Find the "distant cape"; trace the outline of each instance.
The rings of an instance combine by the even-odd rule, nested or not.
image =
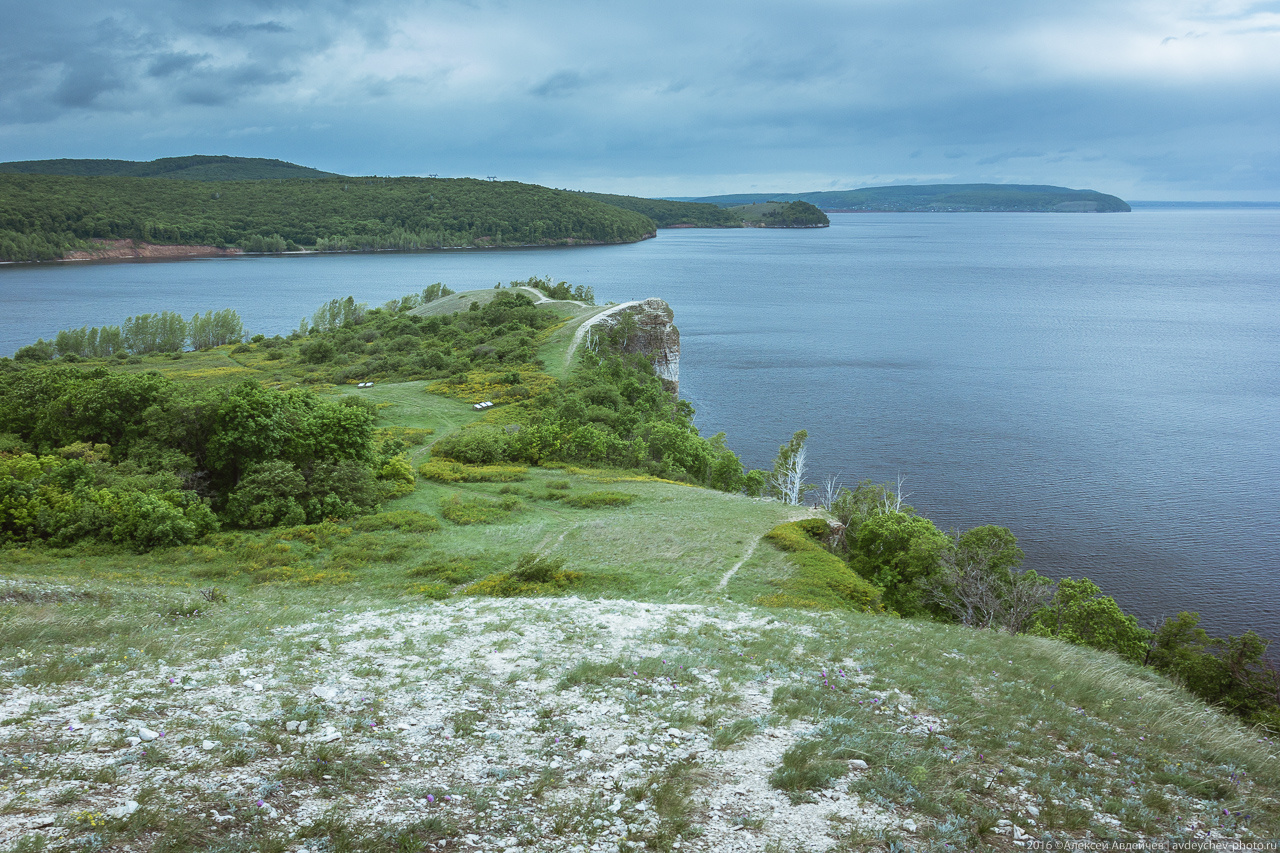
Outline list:
[[[996,184],[941,184],[875,187],[852,190],[793,193],[759,193],[673,198],[673,200],[708,203],[726,207],[770,201],[805,201],[827,212],[1128,212],[1131,207],[1121,198],[1091,190],[1081,190],[1042,185]]]

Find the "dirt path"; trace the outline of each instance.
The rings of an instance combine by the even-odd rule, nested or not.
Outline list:
[[[562,300],[552,299],[548,297],[543,293],[535,288],[520,286],[514,289],[521,290],[535,297],[535,304],[539,304],[547,302],[563,302],[580,306],[581,307],[593,307],[584,302],[576,300]]]
[[[752,542],[742,558],[727,571],[722,577],[717,586],[717,589],[723,590],[734,575],[753,555],[760,540],[758,539]]]
[[[612,306],[590,318],[584,321],[577,329],[567,352],[565,361],[566,367],[570,363],[573,355],[585,336],[588,329],[605,318],[610,316],[624,309],[640,304],[639,299]]]

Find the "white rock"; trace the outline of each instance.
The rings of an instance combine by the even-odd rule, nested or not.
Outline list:
[[[582,749],[577,753],[577,757],[583,760],[591,758],[594,754],[591,750],[587,749]]]
[[[673,737],[681,737],[683,732],[679,729],[671,727],[666,730],[666,735]]]
[[[902,823],[904,831],[911,833],[917,832],[918,827],[914,820],[908,819]]]
[[[139,738],[144,742],[150,742],[154,740],[159,736],[158,733],[145,727],[139,727],[138,734]]]
[[[297,732],[299,725],[299,721],[292,720],[286,722],[285,725],[286,730],[290,732]]]
[[[320,741],[323,743],[328,743],[336,741],[342,738],[341,732],[335,731],[324,732],[320,737]]]
[[[139,804],[135,801],[129,800],[117,807],[106,810],[105,814],[110,817],[115,818],[123,818],[132,814],[138,810]]]
[[[850,762],[851,769],[862,771],[869,769],[869,766],[866,761],[859,759],[855,759]]]
[[[1028,814],[1033,817],[1038,817],[1040,814],[1040,810],[1037,806],[1033,805],[1029,805],[1025,808]]]
[[[208,751],[216,748],[218,744],[214,741],[210,740],[203,740],[201,746],[202,750]]]
[[[142,742],[141,738],[133,736],[127,737],[127,741],[130,747],[136,747]]]
[[[615,750],[615,757],[622,757],[626,755],[628,751],[628,748],[626,744],[618,746]]]
[[[1013,839],[1016,841],[1022,841],[1031,837],[1020,829],[1017,825],[1013,825],[1012,829],[1013,831]]]
[[[304,720],[299,721],[299,725],[298,729],[299,733],[305,733],[308,729],[308,721]]]
[[[996,825],[999,827],[1007,827],[1012,826],[1012,821],[1005,819],[998,820]]]
[[[338,694],[337,688],[327,685],[318,685],[311,690],[312,694],[323,701],[332,701]]]
[[[406,731],[410,729],[411,725],[407,722],[400,721],[402,722],[397,723],[395,727],[398,730],[402,731]]]

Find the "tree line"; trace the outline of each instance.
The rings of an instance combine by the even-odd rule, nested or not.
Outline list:
[[[782,446],[766,482],[766,491],[786,503],[800,504],[817,492],[817,504],[829,512],[834,523],[805,531],[877,589],[885,607],[901,616],[953,622],[971,627],[1056,638],[1114,653],[1131,662],[1147,665],[1173,678],[1198,697],[1254,723],[1280,732],[1280,669],[1266,657],[1269,643],[1250,630],[1239,636],[1213,637],[1199,626],[1199,614],[1187,612],[1144,626],[1088,578],[1055,580],[1021,568],[1024,555],[1008,528],[987,524],[964,532],[944,532],[906,503],[901,483],[882,485],[864,481],[851,488],[840,486],[833,477],[818,487],[806,482],[806,432],[801,430]]]
[[[147,354],[155,352],[179,352],[188,346],[195,351],[240,342],[244,335],[243,322],[236,311],[229,309],[194,314],[188,322],[178,313],[167,311],[128,317],[121,326],[84,327],[59,331],[52,341],[38,339],[35,343],[19,349],[14,355],[17,361],[47,361],[57,357],[69,360]]]
[[[655,225],[648,217],[574,193],[528,184],[467,179],[399,178],[315,178],[206,182],[154,178],[0,174],[0,259],[16,261],[47,260],[92,247],[93,239],[131,239],[154,243],[240,247],[248,251],[279,251],[302,246],[334,251],[484,246],[633,242],[652,235]]]

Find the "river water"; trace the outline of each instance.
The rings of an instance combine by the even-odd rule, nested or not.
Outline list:
[[[902,474],[911,504],[945,528],[995,523],[1011,527],[1038,572],[1089,577],[1144,618],[1197,609],[1214,631],[1254,630],[1280,639],[1280,282],[1280,210],[1145,210],[1113,215],[967,214],[835,214],[831,228],[818,230],[668,230],[641,244],[603,247],[0,267],[0,353],[67,327],[110,324],[143,312],[236,308],[251,331],[286,333],[323,301],[348,294],[374,305],[440,280],[459,291],[542,274],[594,287],[599,302],[658,296],[672,304],[682,334],[681,387],[704,433],[723,431],[748,465],[765,468],[794,429],[808,429],[812,478],[891,480]]]

